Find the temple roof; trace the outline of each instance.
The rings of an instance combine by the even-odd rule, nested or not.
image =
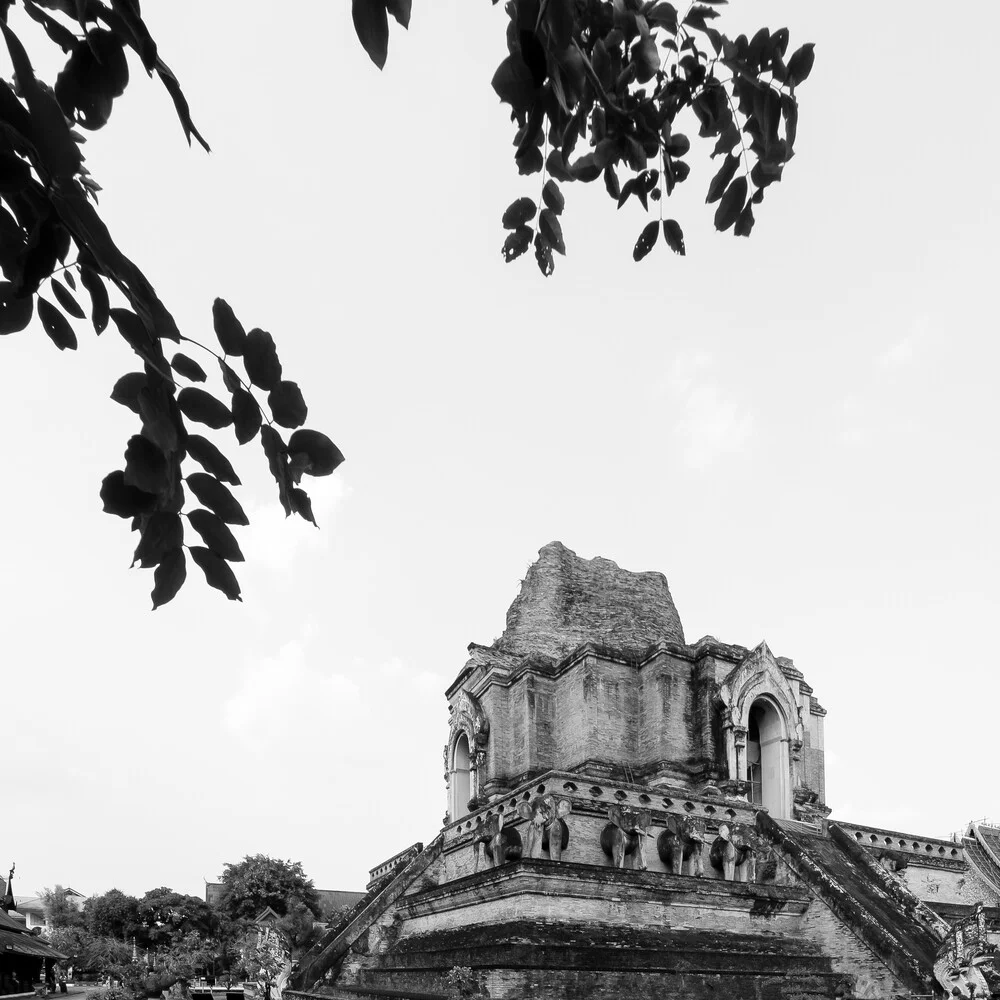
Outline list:
[[[505,631],[495,644],[498,650],[518,655],[540,654],[560,658],[585,641],[602,642],[619,649],[643,649],[660,639],[684,643],[683,630],[664,575],[657,572],[633,572],[621,569],[614,561],[600,557],[585,560],[555,540],[539,550],[539,559],[529,567],[519,593],[507,612]]]

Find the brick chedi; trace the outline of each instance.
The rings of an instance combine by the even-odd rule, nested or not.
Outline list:
[[[439,834],[373,867],[367,896],[303,958],[289,992],[296,997],[442,997],[449,969],[470,966],[495,998],[568,1000],[630,997],[741,998],[1000,996],[1000,979],[991,958],[1000,928],[1000,831],[984,823],[969,824],[963,836],[943,840],[831,821],[825,799],[824,710],[795,664],[760,642],[752,648],[707,638],[688,644],[664,575],[628,572],[606,558],[583,559],[557,541],[542,547],[508,612],[505,633],[492,646],[469,644],[467,660],[447,692],[450,716],[444,758],[448,813]]]

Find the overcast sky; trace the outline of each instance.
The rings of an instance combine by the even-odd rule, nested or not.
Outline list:
[[[604,192],[566,187],[566,256],[546,282],[529,259],[503,264],[500,214],[517,195],[537,196],[540,180],[516,175],[509,122],[489,83],[504,50],[504,12],[483,0],[416,0],[409,34],[393,26],[387,70],[379,75],[354,39],[347,3],[274,6],[253,0],[173,0],[143,9],[214,153],[188,149],[165,92],[133,63],[134,86],[85,149],[112,233],[152,279],[186,333],[211,341],[211,300],[225,296],[246,325],[273,331],[287,376],[303,386],[312,425],[331,434],[349,460],[313,490],[321,531],[284,519],[256,442],[235,455],[252,528],[242,530],[244,604],[231,604],[192,576],[174,604],[150,614],[151,572],[128,569],[135,536],[102,510],[97,490],[137,427],[132,414],[106,398],[117,377],[136,363],[112,329],[99,340],[80,322],[80,352],[61,356],[38,328],[0,341],[4,570],[0,582],[6,756],[1,864],[16,859],[19,894],[62,882],[90,895],[114,886],[138,894],[159,884],[199,894],[225,863],[257,851],[301,861],[320,888],[362,889],[370,866],[438,831],[446,806],[441,752],[448,731],[444,689],[465,663],[467,642],[491,643],[538,547],[557,538],[581,555],[666,574],[690,642],[705,634],[792,657],[827,710],[827,798],[836,818],[943,836],[975,817],[1000,816],[996,785],[998,537],[996,246],[1000,217],[993,41],[1000,31],[996,0],[964,4],[960,29],[945,30],[939,5],[883,1],[862,7],[777,0],[734,1],[723,23],[732,33],[788,25],[793,45],[816,42],[816,69],[802,89],[798,153],[760,210],[750,241],[715,233],[703,197],[713,169],[701,157],[670,209],[686,231],[686,259],[659,247],[637,266],[630,250],[647,217],[632,201],[618,213]]]

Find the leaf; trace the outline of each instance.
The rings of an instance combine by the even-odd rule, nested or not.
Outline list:
[[[261,410],[253,395],[241,388],[237,388],[232,395],[232,412],[237,440],[240,445],[245,444],[254,438],[261,426],[262,420]]]
[[[518,173],[524,176],[533,174],[542,170],[544,164],[543,155],[541,149],[536,146],[528,146],[518,153],[515,157],[515,163],[518,168]]]
[[[726,158],[718,171],[710,183],[706,200],[709,204],[721,199],[727,187],[734,176],[739,165],[739,157],[730,153]]]
[[[315,430],[301,429],[293,433],[288,443],[287,450],[292,459],[301,454],[307,457],[309,463],[302,469],[305,473],[316,477],[330,475],[344,460],[344,456],[334,443],[324,434]]]
[[[730,228],[736,221],[744,207],[747,198],[748,186],[746,177],[742,176],[733,181],[727,189],[720,202],[716,212],[714,222],[717,229],[721,232]]]
[[[538,91],[531,70],[518,52],[509,55],[501,62],[490,83],[501,101],[508,104],[517,112],[526,112],[534,102]]]
[[[404,29],[408,28],[411,14],[411,0],[386,0],[386,6],[388,13],[390,13]]]
[[[213,320],[216,336],[225,355],[242,356],[244,352],[247,335],[241,323],[235,316],[229,304],[221,298],[215,298],[213,305]]]
[[[193,123],[191,117],[188,103],[175,76],[161,59],[157,57],[155,63],[155,70],[173,102],[177,116],[180,121],[189,145],[191,144],[191,135],[195,136],[206,152],[211,152],[210,147]]]
[[[78,319],[85,319],[86,315],[84,311],[70,291],[56,279],[54,277],[51,282],[51,289],[59,304],[65,312]]]
[[[154,587],[151,593],[154,610],[173,599],[185,581],[186,577],[186,563],[183,548],[176,548],[163,557],[154,572]]]
[[[140,391],[147,387],[148,381],[145,372],[132,372],[124,375],[118,379],[112,391],[110,398],[138,414],[141,412],[138,400]]]
[[[554,272],[554,263],[551,244],[540,232],[536,234],[534,242],[536,262],[543,276],[548,277]]]
[[[268,332],[255,328],[250,331],[247,337],[244,355],[244,364],[250,381],[259,388],[266,390],[272,390],[281,379],[282,367],[278,357],[273,339]]]
[[[125,473],[119,469],[104,477],[100,493],[104,512],[124,518],[130,518],[140,514],[151,512],[156,505],[156,496],[125,483]]]
[[[749,237],[755,221],[752,209],[752,204],[748,202],[741,212],[735,224],[734,231],[734,235],[738,236]]]
[[[237,486],[242,484],[232,465],[223,453],[209,440],[199,435],[189,434],[186,441],[187,454],[197,462],[208,472],[221,481]]]
[[[233,368],[220,358],[219,363],[224,384],[227,390],[231,392],[235,392],[243,389],[243,383]]]
[[[170,363],[174,371],[192,381],[199,382],[203,382],[207,380],[207,375],[200,365],[195,361],[182,353],[178,352],[174,356]]]
[[[76,336],[69,322],[56,307],[45,299],[39,296],[37,310],[39,318],[47,335],[60,350],[70,349],[76,350],[78,345]]]
[[[555,251],[565,256],[565,246],[559,221],[555,213],[550,209],[544,209],[541,213],[539,219],[539,228],[541,233]]]
[[[530,247],[533,231],[529,226],[520,226],[512,232],[509,233],[503,245],[502,252],[505,262],[509,263],[523,254]]]
[[[690,140],[684,133],[677,133],[671,135],[664,145],[664,149],[667,154],[673,157],[679,157],[685,155],[690,149]]]
[[[34,297],[30,294],[19,297],[15,291],[15,286],[9,282],[3,280],[0,284],[0,335],[7,335],[25,330],[34,314]]]
[[[223,592],[229,600],[241,601],[239,584],[230,566],[224,560],[207,548],[200,546],[190,546],[189,551],[194,561],[201,569],[209,585]]]
[[[787,70],[787,83],[793,87],[804,81],[809,75],[813,67],[815,57],[814,52],[814,43],[806,43],[796,50],[788,61]]]
[[[384,66],[387,57],[388,35],[388,22],[386,8],[386,0],[352,0],[352,14],[355,30],[363,47],[375,65],[381,70]]]
[[[558,185],[553,179],[549,179],[543,187],[542,197],[546,206],[557,216],[561,214],[565,206],[565,199]]]
[[[609,195],[616,200],[620,198],[621,194],[621,189],[619,183],[618,178],[613,166],[610,165],[605,168],[604,173],[605,185]]]
[[[183,543],[183,528],[180,517],[177,513],[157,511],[142,518],[141,538],[133,556],[133,567],[137,561],[142,568],[149,568],[158,564],[167,554],[180,548]]]
[[[290,500],[293,510],[316,527],[318,526],[313,513],[311,501],[307,493],[300,488],[296,487],[291,489],[290,494]]]
[[[229,527],[216,515],[204,509],[196,509],[188,514],[188,518],[191,524],[201,537],[207,547],[218,556],[229,561],[240,562],[244,561],[244,557],[235,537]]]
[[[159,447],[151,441],[140,435],[134,435],[128,441],[125,452],[124,482],[127,486],[131,486],[150,494],[158,494],[169,486],[169,475],[166,457]]]
[[[647,224],[642,230],[633,250],[633,259],[637,262],[643,259],[651,250],[655,244],[659,235],[660,225],[656,220]]]
[[[250,523],[241,506],[226,486],[219,482],[215,477],[202,472],[196,472],[185,477],[188,486],[200,502],[211,510],[227,523],[245,525]]]
[[[80,272],[81,282],[91,297],[92,311],[92,320],[95,330],[98,334],[102,333],[109,323],[109,298],[107,290],[101,277],[96,271],[89,267],[83,265]]]
[[[137,398],[144,434],[161,447],[165,454],[171,454],[178,449],[180,435],[183,431],[183,423],[180,411],[166,383],[158,378],[156,383],[150,383],[139,391]]]
[[[297,383],[283,380],[268,394],[268,404],[271,410],[274,421],[284,427],[292,429],[299,427],[305,422],[308,412],[307,406]]]
[[[504,229],[513,230],[525,225],[534,218],[537,210],[535,202],[527,197],[522,197],[511,203],[505,211],[502,218],[502,225]]]
[[[663,231],[665,240],[672,251],[681,256],[686,255],[683,233],[678,223],[672,219],[663,220]]]
[[[785,124],[785,137],[786,147],[790,156],[793,148],[797,132],[798,110],[797,102],[795,98],[788,94],[783,93],[781,96],[781,106]]]
[[[142,321],[135,313],[123,308],[112,308],[109,312],[120,334],[138,355],[149,360],[153,354],[153,338]]]
[[[220,429],[228,426],[233,423],[234,417],[227,406],[210,393],[197,387],[184,387],[177,396],[177,404],[183,414],[189,419],[206,425],[215,429]]]
[[[291,514],[289,494],[290,476],[288,451],[279,433],[268,424],[261,428],[261,443],[269,464],[270,471],[278,486],[279,498],[287,516]],[[305,470],[305,466],[311,462],[310,456],[305,451],[297,453],[297,464],[300,469],[299,476]],[[295,434],[316,433],[312,432],[296,431]]]

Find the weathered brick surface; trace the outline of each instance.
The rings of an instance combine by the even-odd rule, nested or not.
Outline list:
[[[635,573],[622,570],[614,561],[599,557],[590,560],[582,559],[559,542],[551,542],[539,551],[539,558],[528,570],[519,595],[508,611],[506,628],[497,645],[501,650],[521,654],[537,653],[559,658],[584,641],[602,641],[620,648],[643,648],[660,639],[684,642],[682,627],[664,575],[656,572]]]

